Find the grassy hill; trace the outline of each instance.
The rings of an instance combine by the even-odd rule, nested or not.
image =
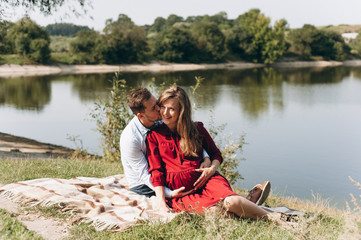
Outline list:
[[[322,29],[336,32],[341,34],[344,33],[359,32],[361,29],[361,24],[359,25],[350,25],[343,24],[336,26],[332,25],[324,26],[320,26],[319,29]]]

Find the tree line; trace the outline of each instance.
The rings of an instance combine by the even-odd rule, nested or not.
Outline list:
[[[25,17],[15,23],[4,21],[0,21],[0,54],[18,54],[39,63],[47,63],[51,60],[50,41],[50,35],[76,36],[69,44],[69,54],[73,59],[73,63],[92,64],[110,64],[145,63],[153,61],[161,61],[181,63],[216,63],[228,61],[243,61],[268,64],[289,57],[304,60],[309,60],[317,57],[326,60],[336,60],[340,61],[361,55],[361,36],[347,44],[339,33],[320,29],[312,25],[305,25],[301,28],[295,29],[289,29],[287,21],[283,19],[277,21],[271,26],[271,19],[263,14],[259,9],[252,9],[234,19],[229,19],[224,11],[214,15],[192,16],[185,18],[172,14],[167,18],[157,17],[151,25],[137,26],[126,14],[120,14],[116,20],[108,19],[101,33],[84,26],[77,26],[73,24],[51,24],[45,28],[41,27],[29,18]]]

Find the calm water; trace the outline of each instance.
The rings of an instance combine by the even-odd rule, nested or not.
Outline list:
[[[197,109],[194,113],[194,119],[203,121],[208,127],[213,116],[216,125],[227,124],[223,133],[227,139],[236,139],[240,134],[245,134],[247,143],[244,147],[241,157],[247,159],[239,164],[239,170],[244,179],[237,184],[242,188],[250,188],[257,183],[267,179],[271,181],[274,193],[306,199],[313,199],[314,194],[329,199],[330,205],[344,208],[345,202],[350,200],[349,193],[360,196],[360,191],[349,182],[348,175],[361,182],[361,68],[339,68],[315,69],[260,69],[229,71],[224,70],[168,73],[125,73],[121,76],[132,86],[145,86],[154,78],[157,85],[163,82],[171,83],[175,80],[187,89],[194,83],[194,76],[201,76],[205,79],[197,95],[193,100]],[[23,136],[46,142],[72,147],[82,146],[91,152],[100,153],[99,135],[94,131],[95,123],[89,116],[97,96],[106,97],[111,84],[112,74],[79,75],[0,79],[0,132]],[[220,137],[218,141],[222,145],[225,141]],[[68,139],[76,137],[76,142]]]

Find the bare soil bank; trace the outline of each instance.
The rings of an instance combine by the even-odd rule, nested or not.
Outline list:
[[[101,73],[114,72],[118,71],[123,72],[158,72],[203,70],[208,69],[239,69],[258,68],[268,66],[263,64],[240,62],[229,62],[231,63],[211,64],[177,64],[167,63],[163,64],[159,63],[155,63],[142,65],[141,64],[125,65],[5,65],[0,65],[0,77],[8,78],[24,76],[35,76],[59,74],[78,74]],[[315,67],[320,67],[349,66],[361,66],[361,60],[351,60],[349,61],[340,62],[334,61],[288,61],[275,63],[269,66],[277,68],[292,68]]]
[[[68,157],[75,151],[72,149],[61,146],[51,144],[43,143],[31,139],[25,138],[3,133],[0,132],[0,159],[9,158],[45,158],[64,157]]]

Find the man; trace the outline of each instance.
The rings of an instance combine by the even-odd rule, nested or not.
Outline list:
[[[135,90],[131,93],[128,100],[128,104],[132,111],[136,116],[132,119],[123,131],[120,140],[121,159],[126,177],[130,186],[130,190],[136,193],[150,197],[155,195],[154,188],[150,180],[150,175],[148,171],[149,167],[146,157],[146,144],[145,142],[147,133],[160,124],[158,120],[161,119],[159,106],[157,104],[157,99],[145,88]],[[257,185],[252,189],[247,197],[251,201],[260,205],[261,205],[267,197],[270,189],[270,184],[265,182],[265,185]],[[165,194],[167,198],[180,197],[188,194],[194,190],[183,192],[185,188],[183,187],[172,191],[168,188],[165,188]],[[209,167],[211,162],[206,152],[204,150],[204,160],[200,168],[202,169]],[[207,181],[206,177],[202,174],[198,180],[197,180],[195,188],[199,188]]]

